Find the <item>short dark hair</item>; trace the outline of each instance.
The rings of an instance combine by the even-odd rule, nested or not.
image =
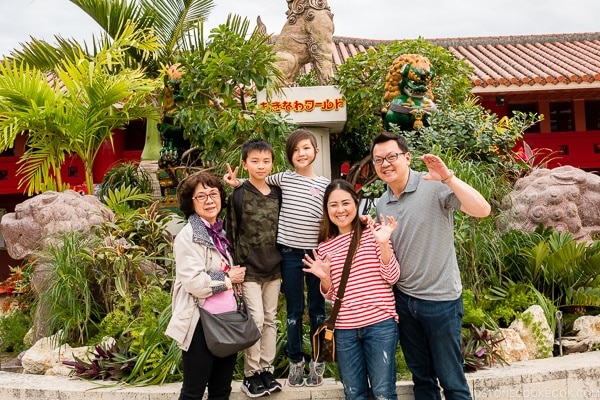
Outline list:
[[[253,151],[264,152],[270,152],[273,161],[275,155],[273,148],[270,143],[262,139],[250,139],[243,144],[241,148],[241,157],[243,161],[247,160],[248,153]]]
[[[206,188],[215,188],[219,190],[221,199],[221,207],[225,207],[225,198],[226,194],[223,185],[217,176],[210,172],[204,171],[200,171],[192,174],[179,183],[177,190],[177,197],[179,205],[179,208],[184,215],[185,219],[187,219],[195,213],[193,201],[194,192],[198,184],[202,184]]]
[[[389,141],[395,141],[398,145],[399,149],[403,152],[409,152],[409,148],[406,139],[402,136],[392,132],[384,131],[377,135],[373,140],[370,151],[370,155],[373,156],[373,150],[375,145]]]
[[[286,155],[289,162],[293,167],[293,159],[294,151],[297,145],[300,141],[305,139],[309,139],[315,150],[318,148],[317,141],[315,135],[311,131],[304,129],[298,129],[291,133],[288,137],[286,143]]]
[[[360,201],[356,192],[350,183],[342,179],[335,179],[326,187],[323,198],[323,221],[321,225],[318,238],[319,242],[325,241],[339,235],[339,228],[333,223],[329,217],[327,205],[331,193],[335,190],[342,190],[348,192],[351,196],[356,206],[357,214],[352,222],[352,228],[359,239],[362,234],[363,227],[359,217],[359,209]]]

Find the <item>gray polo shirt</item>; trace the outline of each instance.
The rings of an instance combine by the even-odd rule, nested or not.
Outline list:
[[[454,229],[453,210],[460,210],[460,202],[454,193],[444,184],[437,181],[423,180],[422,176],[427,173],[410,170],[409,180],[403,193],[397,199],[389,188],[377,202],[377,215],[394,216],[399,223],[391,238],[396,256],[400,264],[400,277],[396,285],[402,292],[420,299],[436,301],[456,300],[461,294],[462,287],[454,244]]]

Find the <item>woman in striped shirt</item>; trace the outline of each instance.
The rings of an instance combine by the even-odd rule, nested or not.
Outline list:
[[[358,245],[354,255],[342,303],[335,324],[336,355],[339,371],[344,388],[346,399],[368,399],[369,384],[376,399],[396,399],[396,377],[395,356],[398,337],[397,328],[398,316],[396,312],[392,287],[399,278],[399,265],[393,252],[390,240],[391,233],[396,229],[397,223],[393,217],[381,218],[381,225],[363,228],[358,215],[359,200],[351,184],[338,178],[328,186],[324,194],[323,207],[324,220],[319,233],[319,245],[312,258],[307,255],[304,261],[305,271],[313,274],[320,279],[320,288],[325,298],[335,302],[344,264],[352,238],[356,237]]]

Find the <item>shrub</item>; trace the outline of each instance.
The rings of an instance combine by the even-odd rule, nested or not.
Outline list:
[[[0,317],[0,351],[5,352],[10,352],[19,353],[28,347],[24,344],[24,338],[31,326],[31,317],[18,307],[12,307],[10,311]]]

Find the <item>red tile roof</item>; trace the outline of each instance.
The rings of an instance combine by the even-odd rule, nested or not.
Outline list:
[[[455,57],[463,59],[475,68],[471,79],[474,93],[491,93],[514,92],[539,90],[584,89],[600,89],[600,32],[560,34],[517,36],[480,37],[429,39],[430,43],[442,46],[450,51]],[[348,58],[382,44],[395,42],[390,40],[373,40],[343,37],[334,37],[333,59],[335,64],[342,65]]]

